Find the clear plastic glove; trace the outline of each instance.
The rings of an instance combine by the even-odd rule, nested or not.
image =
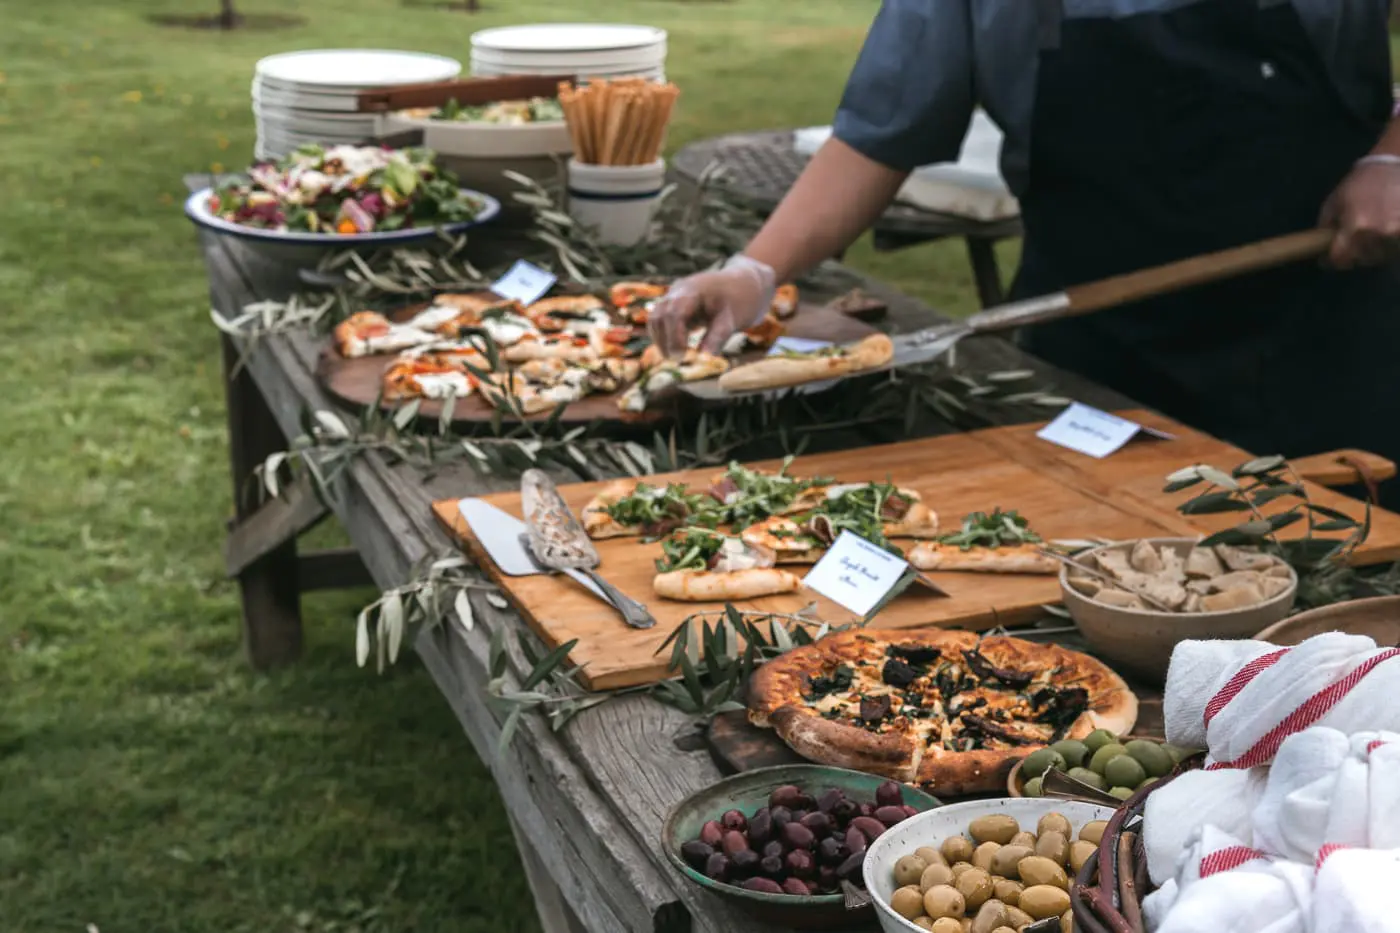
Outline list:
[[[702,327],[706,330],[700,349],[710,353],[720,353],[726,342],[734,333],[753,327],[762,320],[770,308],[776,290],[775,271],[767,265],[742,254],[728,259],[721,268],[692,275],[675,283],[664,297],[658,300],[649,313],[648,328],[654,344],[668,357],[682,354],[687,350],[689,332]]]
[[[1382,264],[1400,257],[1400,160],[1387,157],[1371,157],[1360,162],[1326,202],[1320,221],[1322,226],[1336,228],[1337,234],[1329,258],[1330,264],[1341,269]]]

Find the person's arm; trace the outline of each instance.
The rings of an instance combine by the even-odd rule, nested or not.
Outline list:
[[[872,160],[835,137],[820,148],[781,203],[745,249],[744,254],[772,268],[777,282],[786,282],[830,257],[839,255],[883,213],[909,174]]]
[[[1382,264],[1400,257],[1400,118],[1393,118],[1371,152],[1360,160],[1324,205],[1320,223],[1338,230],[1329,257],[1330,264],[1341,269]]]

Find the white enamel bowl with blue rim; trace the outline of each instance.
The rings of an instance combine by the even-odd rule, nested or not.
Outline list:
[[[1023,830],[1034,832],[1037,822],[1047,813],[1058,812],[1068,819],[1075,834],[1087,823],[1112,818],[1115,809],[1082,802],[1044,798],[1000,798],[951,804],[921,813],[892,826],[868,847],[863,866],[863,874],[867,890],[872,896],[881,928],[886,933],[926,933],[923,929],[896,913],[889,904],[896,886],[893,879],[894,864],[901,858],[924,846],[938,848],[945,839],[966,834],[969,823],[980,817],[1003,813],[1015,818]]]
[[[449,234],[456,234],[494,219],[501,211],[501,202],[489,195],[470,189],[462,189],[462,193],[478,201],[482,207],[473,219],[445,224],[440,227],[427,226],[389,231],[352,234],[318,233],[294,231],[278,231],[249,227],[225,220],[210,211],[208,204],[213,189],[205,188],[191,194],[184,206],[185,214],[196,226],[239,242],[243,246],[280,263],[312,266],[325,254],[350,249],[366,251],[387,247],[426,243],[439,237],[439,229]]]

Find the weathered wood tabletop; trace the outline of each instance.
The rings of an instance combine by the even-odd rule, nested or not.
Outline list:
[[[488,651],[493,631],[526,632],[518,615],[473,598],[476,626],[470,633],[457,625],[421,630],[414,645],[477,752],[494,770],[547,933],[566,931],[725,931],[747,933],[767,928],[684,879],[665,861],[657,839],[668,808],[721,776],[708,752],[692,741],[696,726],[690,717],[641,695],[622,697],[585,711],[560,733],[553,733],[542,716],[526,713],[506,754],[495,757],[502,717],[488,701]],[[323,509],[313,496],[293,494],[254,511],[240,494],[226,559],[241,588],[247,650],[254,665],[266,666],[293,660],[300,650],[299,592],[312,588],[372,582],[384,588],[405,584],[419,561],[447,553],[453,546],[429,507],[437,499],[495,492],[515,485],[510,479],[488,478],[464,468],[444,469],[429,477],[372,453],[356,457],[339,480],[335,513],[359,553],[297,555],[296,532],[318,521]],[[241,494],[252,468],[298,433],[303,411],[336,409],[314,377],[319,338],[299,332],[262,339],[242,369],[227,382],[233,489]],[[224,238],[202,233],[214,312],[232,318],[252,301],[286,297],[297,281]],[[1128,400],[1026,357],[1002,339],[977,338],[959,348],[960,363],[973,371],[1034,369],[1042,385],[1107,410],[1130,406]],[[939,320],[933,310],[852,273],[836,269],[837,276],[889,301],[890,323],[904,330]],[[973,415],[983,424],[1033,421],[1047,416],[1044,408],[974,405]],[[899,439],[898,433],[858,430],[827,440],[827,446],[853,446]],[[918,432],[933,435],[957,430],[931,416]],[[226,374],[238,359],[238,350],[223,336]],[[193,188],[208,183],[203,177],[188,179]],[[487,242],[493,233],[483,229],[476,238]],[[347,625],[347,663],[352,663]]]

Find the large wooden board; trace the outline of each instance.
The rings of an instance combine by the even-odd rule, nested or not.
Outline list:
[[[1163,476],[1184,465],[1202,461],[1228,469],[1249,458],[1244,452],[1149,412],[1133,411],[1123,415],[1177,435],[1175,440],[1139,440],[1101,462],[1036,439],[1040,424],[1001,428],[800,458],[793,466],[794,473],[829,475],[847,481],[887,479],[920,491],[950,529],[967,513],[999,507],[1020,510],[1047,539],[1192,536],[1225,527],[1239,516],[1181,516],[1175,508],[1188,494],[1162,494]],[[578,638],[571,660],[585,666],[584,681],[596,690],[649,682],[666,676],[666,658],[655,655],[659,646],[681,621],[699,610],[721,608],[713,604],[685,604],[654,598],[650,587],[659,546],[622,538],[598,542],[603,574],[624,592],[647,603],[659,622],[651,631],[628,630],[615,611],[569,579],[555,576],[507,577],[498,574],[460,516],[455,499],[434,503],[435,514],[499,583],[535,631],[551,646]],[[1059,602],[1059,584],[1054,576],[933,573],[947,597],[914,586],[888,606],[878,619],[882,629],[935,625],[980,629],[1032,620],[1043,605]],[[738,607],[751,612],[795,612],[815,600],[819,617],[836,625],[853,620],[851,613],[811,592],[749,600]],[[1358,563],[1371,563],[1400,558],[1400,516],[1376,512],[1370,539],[1357,555]],[[1361,503],[1321,487],[1309,485],[1314,501],[1360,517]],[[603,483],[565,485],[560,492],[578,513]],[[501,493],[484,499],[514,515],[521,516],[518,493]],[[663,479],[707,485],[715,470],[668,474]]]
[[[342,357],[328,337],[317,364],[317,376],[329,393],[348,405],[363,408],[379,403],[383,374],[397,354],[382,354],[351,359]],[[852,342],[874,332],[875,328],[852,315],[832,307],[803,302],[797,313],[787,321],[787,336],[836,342]],[[663,404],[639,413],[622,412],[617,405],[618,393],[590,395],[567,406],[560,419],[561,423],[586,424],[602,421],[635,424],[653,424],[670,416],[672,412]],[[453,409],[453,422],[464,424],[489,424],[497,410],[477,394],[457,401]],[[443,402],[424,399],[419,408],[420,417],[438,419]],[[399,310],[389,316],[396,320],[405,322],[427,305],[420,304]],[[762,350],[740,355],[740,363],[762,358]],[[525,420],[548,420],[551,411],[529,416]],[[382,403],[386,410],[397,408],[398,402]]]

